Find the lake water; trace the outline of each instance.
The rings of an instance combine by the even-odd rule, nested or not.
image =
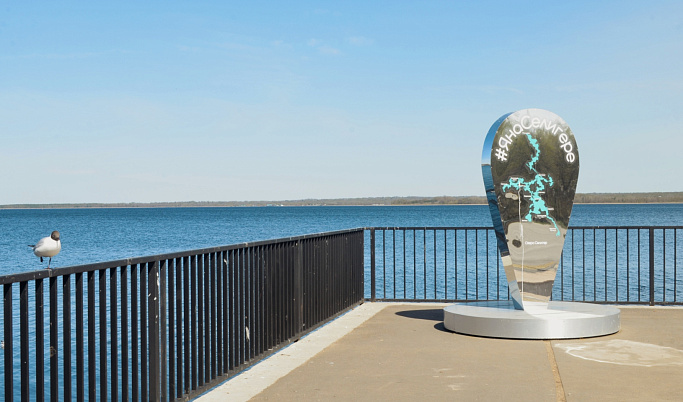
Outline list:
[[[0,275],[37,270],[47,266],[47,261],[41,264],[28,245],[33,244],[53,230],[59,230],[62,238],[62,252],[51,261],[54,268],[178,251],[360,227],[381,226],[483,226],[490,227],[492,222],[486,205],[462,205],[457,206],[405,206],[299,207],[242,207],[218,208],[52,209],[0,210]],[[683,204],[640,205],[575,205],[570,222],[570,226],[683,226]]]

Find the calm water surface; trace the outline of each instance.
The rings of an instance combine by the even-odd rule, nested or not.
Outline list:
[[[0,210],[0,226],[3,234],[0,238],[0,275],[37,270],[46,267],[47,261],[41,264],[28,245],[58,229],[62,238],[62,252],[53,259],[53,268],[171,252],[359,227],[382,226],[492,226],[487,206],[481,205],[458,206],[283,207],[203,208],[76,209]],[[571,219],[571,226],[641,225],[683,225],[683,204],[651,205],[575,205]]]

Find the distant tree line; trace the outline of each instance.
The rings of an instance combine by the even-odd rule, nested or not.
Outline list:
[[[164,202],[140,203],[92,203],[58,204],[22,204],[0,205],[0,209],[36,209],[59,208],[152,208],[175,207],[240,207],[303,206],[355,206],[390,205],[463,205],[486,204],[486,198],[482,196],[443,196],[427,197],[411,196],[409,197],[376,197],[325,199],[286,200],[280,201],[226,201],[222,202],[210,201]],[[650,203],[683,203],[683,192],[653,192],[649,193],[576,193],[574,203],[592,204],[603,203],[625,203],[629,204]]]

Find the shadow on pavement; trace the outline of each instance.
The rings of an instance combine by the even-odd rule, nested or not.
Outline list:
[[[438,321],[443,321],[444,315],[443,308],[438,308],[434,309],[412,310],[397,311],[396,315],[408,318],[425,320]]]

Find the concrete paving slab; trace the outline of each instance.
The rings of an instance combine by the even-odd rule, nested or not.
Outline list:
[[[410,305],[390,305],[349,334],[255,397],[253,401],[331,400],[377,401],[382,400],[403,401],[426,400],[473,400],[544,401],[555,400],[556,392],[555,381],[544,342],[480,338],[456,334],[446,330],[443,325],[443,305],[431,306],[414,304]]]
[[[561,379],[568,401],[683,401],[683,309],[668,307],[645,308],[639,307],[621,307],[621,328],[619,333],[605,337],[575,340],[565,340],[552,342]]]
[[[448,332],[443,325],[443,304],[367,303],[316,332],[281,352],[281,360],[269,359],[207,394],[204,400],[303,401],[322,400],[391,401],[435,400],[578,401],[683,400],[683,307],[621,307],[622,331],[609,336],[575,340],[533,341],[481,338]],[[268,377],[267,383],[257,377]]]

